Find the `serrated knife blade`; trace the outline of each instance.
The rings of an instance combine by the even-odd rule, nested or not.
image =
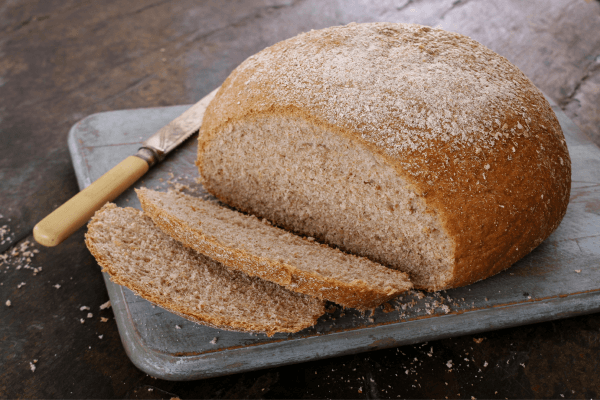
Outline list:
[[[178,117],[162,128],[144,142],[142,147],[136,156],[145,159],[151,166],[163,160],[165,156],[182,143],[194,133],[197,132],[201,124],[205,110],[216,94],[219,88],[217,88],[191,107]],[[148,153],[144,149],[154,152],[155,158],[146,156]]]

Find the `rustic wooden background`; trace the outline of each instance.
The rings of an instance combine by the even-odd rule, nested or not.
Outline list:
[[[98,309],[108,299],[98,267],[83,244],[83,229],[59,247],[47,249],[34,244],[31,233],[36,222],[78,191],[66,142],[68,130],[75,122],[92,113],[110,110],[193,103],[221,83],[242,60],[267,46],[307,30],[353,22],[383,21],[420,23],[466,34],[508,58],[528,75],[536,85],[557,102],[591,140],[600,146],[600,2],[595,0],[378,0],[243,0],[217,1],[114,0],[94,1],[58,0],[0,0],[0,398],[169,398],[174,396],[197,398],[323,398],[431,397],[436,398],[579,398],[600,396],[600,314],[452,339],[200,381],[179,383],[156,380],[135,369],[125,354],[110,310]],[[454,360],[454,368],[447,367],[447,360]]]

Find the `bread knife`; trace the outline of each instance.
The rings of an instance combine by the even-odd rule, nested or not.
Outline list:
[[[128,157],[43,219],[33,229],[34,238],[39,244],[49,247],[58,245],[88,221],[105,203],[114,199],[134,183],[148,171],[150,167],[161,161],[174,149],[199,130],[206,108],[217,92],[217,88],[157,132],[144,142],[136,154]]]

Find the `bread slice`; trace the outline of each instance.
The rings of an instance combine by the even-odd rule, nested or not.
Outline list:
[[[264,220],[237,212],[202,199],[174,192],[157,192],[142,187],[137,193],[145,213],[165,232],[185,245],[231,268],[281,285],[291,290],[335,302],[341,305],[363,310],[375,307],[409,289],[413,286],[404,273],[387,268],[365,258],[355,256],[313,241],[309,238],[303,238],[271,225]]]
[[[88,225],[85,242],[88,248],[113,282],[126,286],[138,295],[189,320],[205,325],[227,330],[258,332],[263,332],[270,336],[278,332],[296,332],[313,325],[324,312],[324,303],[320,300],[287,290],[275,284],[228,269],[219,263],[181,245],[158,229],[151,220],[140,211],[130,208],[121,208],[109,203],[96,213]]]

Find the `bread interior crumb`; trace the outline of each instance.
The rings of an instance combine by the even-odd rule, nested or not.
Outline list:
[[[453,261],[453,242],[443,230],[436,211],[427,205],[423,199],[412,191],[409,184],[398,176],[396,171],[363,145],[293,114],[287,117],[262,115],[229,124],[206,149],[200,161],[204,186],[227,203],[301,235],[312,237],[348,252],[363,256],[389,267],[408,273],[415,287],[432,290],[443,287],[452,275]]]

